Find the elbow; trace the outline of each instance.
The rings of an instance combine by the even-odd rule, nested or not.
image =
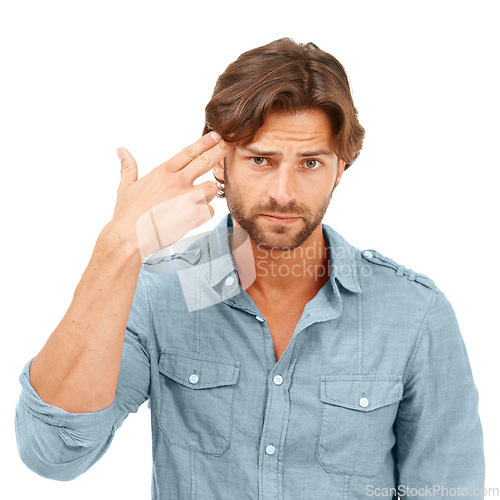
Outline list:
[[[49,479],[60,481],[71,481],[77,477],[82,473],[78,473],[66,464],[54,463],[49,462],[43,458],[37,449],[27,443],[20,446],[18,444],[18,451],[22,462],[33,472],[42,477]]]
[[[24,408],[17,404],[15,414],[15,431],[18,451],[21,461],[32,471],[42,477],[59,481],[69,481],[75,479],[87,469],[82,462],[82,457],[70,459],[66,445],[56,429],[43,422],[32,415]]]

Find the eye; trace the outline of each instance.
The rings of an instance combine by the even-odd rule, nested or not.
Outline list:
[[[307,159],[309,160],[305,160],[304,164],[307,165],[305,169],[311,171],[315,171],[319,169],[319,168],[322,164],[323,163],[316,159]],[[248,157],[248,158],[252,163],[255,166],[259,167],[268,166],[262,162],[268,161],[266,157]],[[316,165],[313,164],[316,163]],[[310,164],[313,163],[312,165]]]
[[[248,158],[252,161],[255,160],[266,160],[266,158],[264,157],[252,157]],[[254,165],[257,166],[263,166],[263,164],[259,162],[254,162]]]
[[[314,159],[308,159],[310,160],[306,160],[305,162],[306,166],[309,162],[316,162],[318,165],[314,168],[310,168],[306,167],[306,169],[311,170],[316,170],[320,167],[322,163],[318,160]]]

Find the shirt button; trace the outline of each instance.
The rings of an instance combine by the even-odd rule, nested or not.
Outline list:
[[[365,407],[367,407],[369,403],[369,401],[366,397],[362,397],[359,401],[360,406]]]
[[[279,375],[276,375],[273,379],[274,383],[277,385],[281,385],[283,382],[283,377]]]
[[[368,258],[372,258],[373,257],[373,253],[370,251],[368,250],[363,252],[363,255]]]
[[[275,453],[276,449],[273,445],[268,445],[265,450],[266,452],[266,454],[271,455]]]
[[[225,281],[225,283],[227,286],[231,286],[234,282],[234,278],[231,276],[229,276]]]
[[[197,374],[191,374],[189,377],[189,382],[193,384],[196,384],[199,380],[199,378]]]

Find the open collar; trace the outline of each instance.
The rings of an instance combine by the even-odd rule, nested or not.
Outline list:
[[[322,224],[323,232],[328,248],[330,259],[330,280],[333,287],[337,289],[335,280],[339,281],[342,286],[353,293],[361,293],[356,256],[357,249],[350,245],[341,235],[328,225]],[[231,252],[228,238],[234,230],[232,215],[229,211],[220,221],[208,237],[209,265],[209,282],[211,286],[215,286],[227,276],[238,269]]]

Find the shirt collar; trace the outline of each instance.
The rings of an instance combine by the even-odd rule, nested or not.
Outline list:
[[[343,287],[352,292],[357,293],[362,292],[359,282],[358,269],[356,258],[357,249],[349,244],[341,235],[328,225],[322,224],[323,232],[328,246],[330,259],[330,278],[332,286],[336,288],[335,280],[339,281]],[[215,286],[229,274],[237,269],[231,252],[228,238],[232,233],[234,229],[232,216],[230,212],[225,215],[208,236],[209,268],[209,282],[211,286]]]

